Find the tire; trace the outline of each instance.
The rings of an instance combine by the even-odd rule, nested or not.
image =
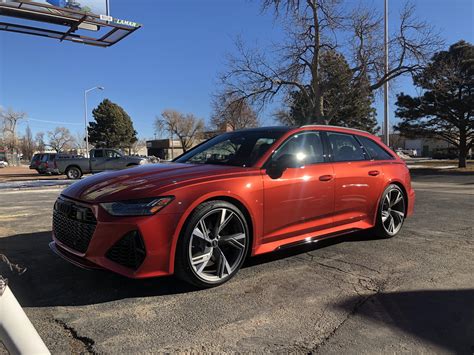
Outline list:
[[[65,172],[68,179],[80,179],[82,176],[83,175],[81,169],[75,166],[71,166],[73,167],[68,167]]]
[[[231,279],[241,267],[248,253],[250,240],[247,222],[241,210],[230,202],[219,200],[215,200],[203,203],[196,208],[186,222],[179,237],[175,258],[175,275],[184,281],[200,288],[208,288],[221,285]]]
[[[407,205],[406,197],[401,188],[395,184],[391,184],[386,188],[382,194],[378,209],[376,224],[373,230],[374,236],[381,238],[391,238],[397,235],[400,231],[404,222],[406,214],[406,203]]]

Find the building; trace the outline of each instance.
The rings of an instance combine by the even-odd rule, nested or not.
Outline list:
[[[154,156],[159,158],[162,160],[171,160],[184,153],[183,148],[181,142],[178,140],[164,139],[152,140],[146,141],[147,155],[150,156]],[[227,124],[216,130],[212,130],[198,133],[200,134],[194,140],[194,145],[200,144],[204,141],[223,133],[233,131],[232,127]]]
[[[443,140],[435,138],[419,137],[421,138],[408,138],[398,134],[390,134],[390,144],[393,149],[396,150],[400,149],[416,152],[415,156],[421,157],[444,158],[457,158],[457,147]]]
[[[154,156],[159,158],[162,160],[171,160],[175,158],[183,153],[183,149],[180,140],[162,139],[157,140],[152,140],[146,141],[147,155],[150,156]]]

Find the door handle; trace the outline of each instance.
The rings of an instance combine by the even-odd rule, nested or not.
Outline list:
[[[333,175],[323,175],[319,177],[319,180],[322,181],[329,181],[333,179]]]
[[[377,176],[381,173],[380,172],[376,170],[371,170],[373,171],[369,171],[368,174],[370,176]]]

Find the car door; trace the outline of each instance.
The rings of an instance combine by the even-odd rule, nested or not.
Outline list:
[[[90,162],[91,172],[100,172],[106,170],[106,163],[105,150],[103,149],[95,149],[97,150],[93,150],[93,153],[90,159]]]
[[[328,144],[331,152],[331,156],[333,163],[335,179],[335,195],[334,218],[334,226],[349,224],[361,221],[365,221],[370,223],[377,207],[377,202],[381,192],[383,172],[378,162],[371,160],[368,154],[354,135],[346,133],[334,132],[326,132]]]
[[[266,243],[328,228],[332,225],[332,215],[334,208],[334,185],[332,164],[327,161],[320,133],[315,131],[304,131],[296,134],[285,141],[274,153],[265,166],[268,172],[263,175],[264,197],[264,225],[263,242]],[[270,167],[277,162],[288,158],[293,159],[295,163],[294,167],[287,168],[276,176],[270,172]]]

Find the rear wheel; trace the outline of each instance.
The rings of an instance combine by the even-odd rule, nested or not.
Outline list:
[[[378,237],[389,238],[393,237],[399,233],[403,225],[405,219],[406,205],[406,200],[403,192],[400,187],[394,184],[390,184],[383,192],[379,206],[376,225],[374,229],[375,233]]]
[[[203,203],[196,208],[186,225],[178,243],[176,255],[176,274],[183,280],[201,288],[205,288],[220,285],[231,279],[238,271],[243,263],[249,247],[249,235],[247,222],[241,211],[234,205],[225,201],[217,200]]]
[[[74,167],[68,167],[66,171],[66,175],[68,179],[77,179],[81,178],[82,174],[82,172],[78,167],[72,166]]]

